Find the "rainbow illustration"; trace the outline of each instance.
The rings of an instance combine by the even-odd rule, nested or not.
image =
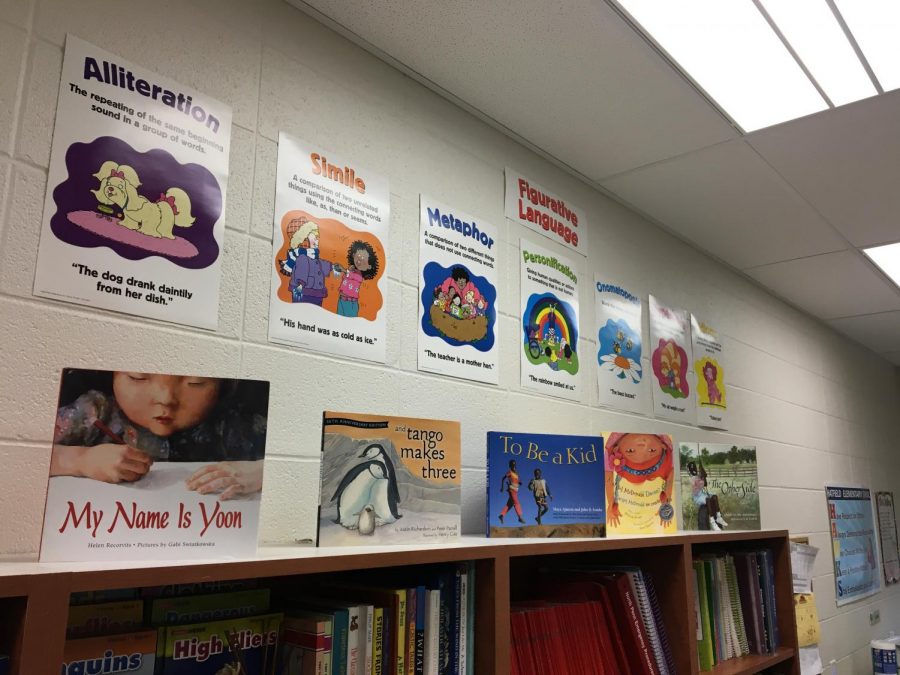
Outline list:
[[[532,338],[544,342],[551,334],[555,335],[556,340],[564,339],[574,352],[579,335],[572,306],[551,294],[541,294],[530,297],[523,316],[524,341],[526,346]]]

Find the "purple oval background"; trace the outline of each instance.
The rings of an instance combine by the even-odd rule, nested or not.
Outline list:
[[[100,137],[89,143],[74,143],[67,149],[65,161],[69,177],[54,189],[53,196],[57,209],[50,221],[51,230],[60,240],[73,245],[88,248],[106,246],[122,257],[131,260],[139,260],[153,256],[162,257],[184,268],[199,269],[210,266],[219,257],[219,247],[213,235],[213,229],[222,212],[222,193],[215,178],[209,170],[198,164],[181,164],[168,152],[156,148],[142,154],[120,139],[112,137]],[[188,228],[175,227],[175,234],[193,243],[200,253],[192,259],[174,258],[95,235],[69,222],[66,215],[71,211],[96,209],[97,201],[91,191],[99,188],[99,181],[93,176],[107,159],[133,167],[141,181],[138,193],[152,201],[171,187],[178,187],[186,191],[191,200],[191,212],[196,221]]]

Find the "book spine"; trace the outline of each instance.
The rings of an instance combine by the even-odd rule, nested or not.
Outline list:
[[[416,615],[417,605],[416,587],[407,588],[406,596],[407,600],[406,613],[406,625],[407,629],[406,638],[406,671],[407,675],[415,675],[415,657]]]
[[[466,675],[467,671],[467,633],[466,629],[468,620],[468,575],[463,566],[463,571],[459,574],[460,582],[459,616],[457,622],[459,626],[458,637],[458,671],[460,675]]]
[[[360,675],[359,660],[360,640],[359,642],[360,632],[359,628],[360,620],[360,615],[358,607],[349,608],[348,617],[347,648],[347,675]]]
[[[426,589],[425,642],[425,652],[424,675],[439,675],[439,644],[440,622],[440,594],[439,590]]]
[[[450,617],[451,621],[450,644],[450,675],[459,675],[460,671],[460,642],[461,626],[460,622],[461,608],[461,570],[457,567],[453,572],[452,600]]]
[[[638,644],[639,656],[644,671],[650,675],[658,675],[658,671],[655,666],[653,654],[643,629],[642,620],[638,612],[635,598],[628,585],[627,577],[623,586],[620,582],[620,588],[623,595],[628,615],[630,627],[634,634]]]
[[[466,624],[467,642],[467,671],[468,675],[475,675],[474,665],[475,645],[474,639],[475,617],[475,585],[476,581],[475,574],[475,564],[470,561],[467,565],[468,569],[467,626]]]
[[[771,550],[766,550],[764,555],[768,579],[767,580],[767,590],[770,599],[773,650],[780,646],[780,637],[777,614],[777,605],[775,597],[775,582],[774,555]]]
[[[762,622],[764,642],[766,647],[766,651],[770,653],[773,651],[770,630],[769,631],[768,619],[770,610],[763,569],[759,559],[761,554],[757,554],[755,558],[757,579],[757,583],[760,590],[760,597],[763,621]]]
[[[332,669],[336,675],[346,675],[347,671],[348,620],[346,611],[334,613],[334,631]]]
[[[394,672],[398,675],[406,675],[405,661],[406,651],[406,590],[395,590],[398,599],[397,606],[397,611],[394,619],[396,626],[396,639],[394,647],[394,652],[395,656],[394,663]]]
[[[373,675],[384,675],[383,666],[383,651],[384,629],[384,609],[380,607],[376,607],[373,612],[374,622],[374,627],[372,633],[372,648],[373,656],[372,660],[373,666]]]
[[[424,675],[425,649],[425,617],[427,613],[426,600],[426,591],[424,586],[421,585],[416,588],[416,612],[415,635],[415,655],[414,653],[415,666],[414,671],[416,675]]]
[[[363,657],[365,675],[372,675],[373,665],[373,635],[374,605],[365,605],[366,612],[365,616],[366,620],[365,626],[361,628],[364,632],[360,639],[360,643]]]

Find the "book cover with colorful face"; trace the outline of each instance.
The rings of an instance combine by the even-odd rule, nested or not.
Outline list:
[[[325,411],[323,421],[318,546],[435,543],[458,537],[460,533],[460,428],[459,422]]]
[[[603,441],[602,437],[501,432],[487,432],[487,537],[603,537],[605,532]]]
[[[157,631],[142,631],[133,633],[69,640],[65,644],[61,671],[62,675],[86,675],[90,673],[127,673],[131,675],[153,675],[156,661]]]
[[[606,475],[607,531],[609,535],[656,534],[670,534],[677,531],[676,515],[677,511],[674,466],[674,450],[671,436],[664,434],[653,434],[613,432],[603,435],[606,441],[604,454]]]
[[[741,446],[725,444],[679,443],[682,505],[682,526],[684,530],[757,530],[761,529],[756,451],[755,446]]]

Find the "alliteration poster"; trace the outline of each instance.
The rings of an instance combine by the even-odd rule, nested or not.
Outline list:
[[[710,325],[692,314],[691,321],[692,342],[696,383],[697,423],[701,426],[719,429],[727,429],[727,400],[724,379],[724,352],[723,345],[719,332]]]
[[[34,288],[37,296],[209,329],[217,328],[220,267],[225,228],[224,213],[229,161],[231,109],[218,101],[69,35],[66,41]]]
[[[836,605],[841,606],[876,593],[881,589],[881,579],[878,566],[878,549],[874,522],[872,496],[868,488],[834,485],[825,485],[833,553]]]
[[[603,405],[632,412],[646,414],[650,408],[642,361],[642,308],[640,298],[616,283],[597,278],[594,285],[595,291],[597,325],[599,402]]]
[[[657,416],[672,420],[691,424],[695,423],[695,406],[692,394],[689,375],[691,360],[690,326],[687,313],[683,310],[670,308],[661,304],[655,296],[649,295],[650,341],[654,411]]]
[[[390,195],[387,179],[323,148],[292,137],[282,132],[279,137],[274,220],[271,298],[269,320],[269,339],[274,342],[303,346],[318,351],[384,363],[386,350],[385,289],[390,212]]]
[[[876,492],[876,502],[884,573],[885,585],[891,585],[900,581],[900,550],[898,550],[898,542],[893,494],[892,492]]]
[[[588,248],[585,216],[582,210],[507,167],[505,171],[505,214],[507,218],[559,243],[568,249],[586,257]]]
[[[521,262],[521,385],[525,388],[572,400],[580,400],[580,384],[578,346],[578,283],[576,270],[571,260],[555,254],[522,238],[520,246]]]
[[[420,195],[420,286],[418,348],[418,368],[422,370],[493,384],[499,381],[497,285],[497,252],[500,247],[497,228],[457,209],[439,203],[428,197]]]

